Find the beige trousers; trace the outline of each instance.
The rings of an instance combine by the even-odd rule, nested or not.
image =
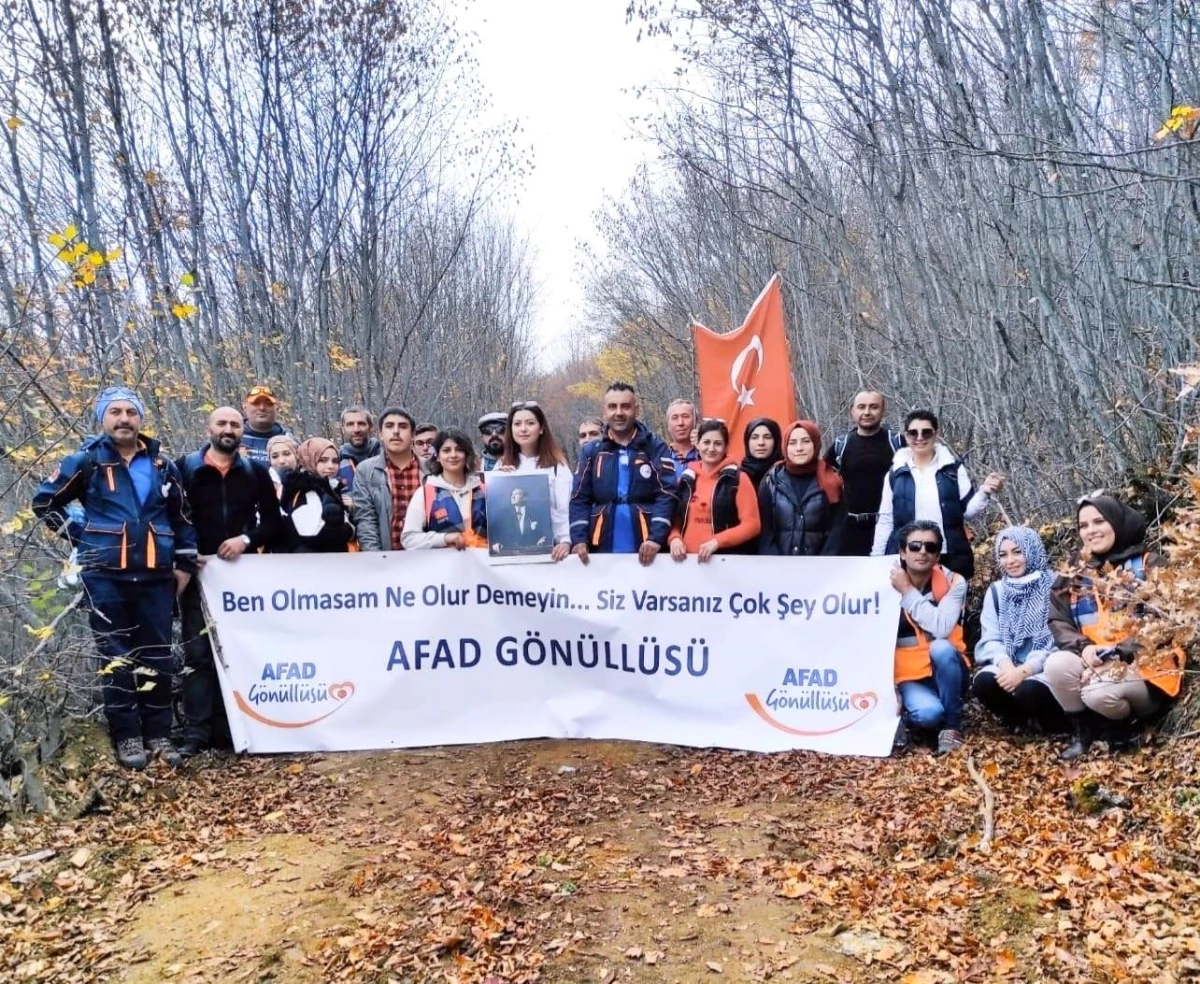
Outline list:
[[[1126,677],[1117,681],[1101,676],[1094,676],[1084,684],[1083,677],[1085,666],[1080,656],[1066,651],[1058,651],[1048,657],[1043,671],[1047,685],[1066,713],[1078,713],[1090,709],[1110,720],[1122,720],[1134,715],[1141,717],[1150,714],[1155,708],[1156,704],[1148,684],[1138,676],[1132,667],[1128,668]]]

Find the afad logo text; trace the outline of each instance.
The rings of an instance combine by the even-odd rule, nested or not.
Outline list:
[[[319,680],[315,663],[277,662],[264,664],[258,681],[251,686],[245,695],[235,689],[234,696],[238,709],[254,721],[270,727],[288,729],[304,728],[324,720],[342,708],[356,692],[353,681],[327,682]]]
[[[744,698],[757,715],[772,727],[789,734],[807,737],[830,735],[853,727],[865,718],[879,703],[874,691],[852,693],[838,687],[838,672],[831,668],[787,668],[779,685],[770,689],[764,699],[755,693],[746,693]]]

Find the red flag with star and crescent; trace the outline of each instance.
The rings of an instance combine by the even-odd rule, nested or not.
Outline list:
[[[796,418],[796,403],[784,322],[780,275],[775,274],[752,306],[743,324],[722,336],[697,323],[692,325],[702,418],[724,419],[730,433],[729,455],[737,460],[743,456],[743,430],[750,420],[763,416],[773,418],[783,429]]]

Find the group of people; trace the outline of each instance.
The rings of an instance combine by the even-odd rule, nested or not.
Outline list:
[[[298,442],[278,420],[279,399],[267,385],[251,388],[241,408],[217,407],[207,417],[207,441],[174,462],[142,430],[145,406],[130,388],[108,387],[96,399],[97,434],[65,459],[34,495],[33,510],[76,547],[103,669],[104,706],[119,762],[141,770],[155,754],[172,765],[229,739],[195,572],[209,555],[233,562],[246,552],[340,552],[482,547],[488,544],[486,475],[493,471],[546,475],[552,520],[543,538],[555,563],[600,552],[635,554],[647,566],[665,549],[674,562],[709,562],[716,553],[798,556],[897,555],[890,582],[901,597],[894,677],[902,713],[896,746],[907,745],[909,728],[929,736],[940,755],[963,745],[963,703],[969,691],[1013,730],[1073,731],[1065,757],[1079,756],[1102,734],[1116,743],[1178,693],[1182,665],[1147,666],[1101,572],[1118,566],[1128,578],[1143,578],[1160,560],[1145,549],[1145,518],[1115,499],[1099,495],[1079,502],[1084,573],[1054,576],[1038,535],[1027,527],[1005,528],[994,545],[1003,577],[986,591],[973,680],[961,622],[974,561],[967,521],[985,511],[1005,481],[992,472],[977,489],[961,459],[941,440],[939,418],[930,410],[909,411],[899,434],[885,428],[886,402],[880,392],[861,391],[851,403],[851,428],[824,448],[822,430],[812,421],[751,420],[743,430],[741,461],[730,455],[730,434],[724,420],[699,420],[693,402],[678,399],[668,406],[666,441],[643,422],[633,386],[615,381],[604,394],[602,416],[579,423],[577,465],[572,469],[537,401],[520,401],[478,419],[481,454],[463,429],[423,423],[402,407],[388,407],[376,418],[361,404],[340,413],[341,446],[322,436]],[[177,595],[184,641],[181,744],[172,743],[172,608]],[[524,527],[523,502],[513,502],[517,526]]]

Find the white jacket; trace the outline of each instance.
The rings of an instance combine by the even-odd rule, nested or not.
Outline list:
[[[428,475],[408,504],[402,531],[401,542],[404,550],[438,548],[447,547],[446,532],[426,532],[425,497],[424,484],[429,484],[437,488],[447,490],[451,493],[464,517],[471,516],[473,492],[482,488],[483,483],[477,472],[469,472],[464,487],[459,488],[448,483],[442,475]]]
[[[536,458],[520,454],[519,463],[514,472],[521,474],[547,474],[550,478],[550,496],[552,528],[555,543],[570,543],[569,520],[569,505],[573,489],[573,475],[571,469],[563,462],[550,467],[539,467]]]
[[[906,446],[895,453],[891,469],[884,479],[881,501],[875,529],[875,536],[871,556],[883,556],[894,526],[892,485],[891,478],[893,472],[905,466],[910,468],[915,484],[915,519],[934,521],[945,535],[944,525],[936,482],[936,474],[942,468],[956,460],[955,455],[944,443],[938,442],[932,463],[923,468],[915,467],[912,450]],[[983,511],[990,502],[990,495],[980,490],[968,502],[964,512],[964,519],[969,520]],[[965,466],[960,461],[957,475],[960,499],[970,491],[972,483]]]

